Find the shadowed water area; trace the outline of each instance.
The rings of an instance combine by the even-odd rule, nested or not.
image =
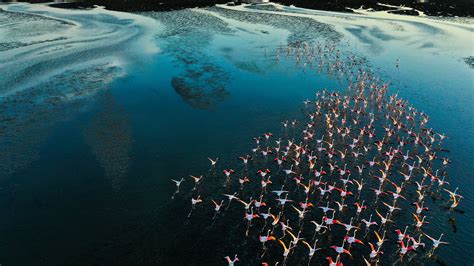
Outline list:
[[[27,5],[1,5],[0,18],[0,187],[0,264],[12,265],[225,265],[224,256],[239,255],[241,265],[260,264],[261,245],[256,231],[245,237],[246,225],[240,203],[233,202],[234,209],[213,220],[213,204],[206,200],[188,219],[194,182],[188,175],[204,175],[206,186],[199,187],[199,194],[215,196],[238,190],[243,168],[237,157],[250,153],[255,144],[251,139],[268,132],[281,136],[297,137],[296,133],[285,132],[281,122],[294,119],[305,121],[307,113],[302,102],[306,99],[313,100],[317,91],[345,91],[349,82],[324,67],[298,65],[294,57],[276,53],[282,47],[306,42],[311,46],[331,47],[331,59],[339,49],[342,58],[353,57],[375,76],[390,84],[388,94],[395,93],[431,118],[427,126],[450,137],[442,143],[448,151],[438,155],[451,159],[446,176],[452,190],[457,187],[464,198],[455,212],[441,207],[449,198],[426,197],[425,201],[430,207],[424,231],[435,238],[444,233],[443,240],[452,244],[440,246],[429,259],[424,251],[404,258],[405,263],[433,265],[471,265],[474,245],[472,167],[474,84],[472,62],[472,23],[425,18],[407,19],[381,18],[269,6],[228,8],[216,7],[165,12],[121,13],[99,9],[78,11]],[[390,228],[390,239],[383,262],[398,260],[395,236]],[[286,265],[307,265],[307,250],[301,247]],[[280,245],[273,243],[266,259],[273,264],[282,260]],[[225,177],[221,170],[234,168],[238,173],[229,188],[223,188]],[[401,228],[414,222],[408,210],[395,216]],[[325,256],[336,254],[327,249],[312,259],[313,265],[326,264]],[[177,187],[170,179],[185,179],[176,198],[170,199]],[[254,173],[258,170],[251,167],[249,177],[253,186],[259,186],[260,179]],[[219,157],[218,169],[209,172],[209,158]],[[368,256],[370,247],[355,247],[353,254]],[[340,245],[339,238],[323,240],[330,244]],[[342,257],[345,264],[362,262]],[[272,171],[277,172],[279,167],[271,161]],[[280,189],[276,184],[268,190]],[[366,204],[373,200],[367,195]]]

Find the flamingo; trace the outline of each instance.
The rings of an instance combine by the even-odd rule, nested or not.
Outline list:
[[[356,226],[352,225],[353,219],[353,218],[352,216],[349,224],[339,223],[340,225],[344,226],[347,232],[348,234],[350,230],[355,229],[353,228],[360,229]]]
[[[452,201],[453,201],[451,205],[450,204],[449,209],[451,209],[451,210],[455,208],[459,205],[462,198],[463,197],[459,197],[459,201],[456,196],[452,194],[451,197]]]
[[[249,155],[245,155],[247,156],[242,156],[238,158],[238,159],[242,160],[243,164],[244,164],[246,169],[247,169],[248,164],[249,160],[253,157]]]
[[[267,233],[267,235],[261,235],[259,236],[259,240],[262,244],[262,245],[265,249],[265,243],[269,241],[273,241],[277,239],[274,236],[270,235],[270,230],[268,230]]]
[[[386,240],[385,236],[386,232],[386,231],[383,232],[383,236],[381,238],[378,232],[376,231],[374,231],[374,232],[376,236],[377,240],[376,244],[379,249]]]
[[[285,231],[290,235],[293,240],[290,242],[293,247],[295,247],[299,241],[301,241],[305,239],[300,237],[301,230],[296,237],[292,232],[291,231],[291,230],[286,229]]]
[[[364,183],[363,182],[363,177],[360,181],[360,182],[354,179],[355,184],[356,182],[358,193],[360,194],[363,188]]]
[[[250,182],[249,178],[246,176],[245,175],[243,179],[239,178],[240,189],[242,190],[244,187],[245,183],[246,183]]]
[[[370,220],[363,219],[360,221],[364,222],[367,232],[370,228],[370,226],[374,225],[378,225],[377,222],[373,222],[372,219],[372,214],[370,214],[369,219]]]
[[[389,208],[389,212],[390,216],[395,210],[400,210],[402,209],[395,206],[396,205],[392,206],[384,202],[381,203],[383,204]]]
[[[254,199],[254,204],[257,209],[261,207],[262,206],[266,206],[266,204],[267,203],[263,202],[263,195],[261,195],[259,199],[259,201],[255,200]]]
[[[251,208],[250,213],[245,212],[247,213],[245,213],[244,219],[247,220],[247,225],[246,236],[248,235],[249,229],[251,225],[251,221],[255,218],[259,217],[259,215],[258,214],[254,214],[253,209],[252,210]]]
[[[360,240],[356,238],[356,234],[357,230],[355,230],[353,236],[349,236],[347,235],[346,234],[345,239],[349,245],[350,246],[353,244],[351,243],[355,243],[363,245],[364,243]]]
[[[329,211],[335,211],[335,209],[329,207],[329,203],[328,201],[326,206],[319,206],[318,208],[322,209],[323,213],[325,214]]]
[[[244,206],[244,208],[247,212],[253,203],[254,201],[251,196],[249,202],[246,202],[240,199],[236,199],[239,200],[237,201],[243,204]]]
[[[297,173],[293,171],[293,165],[294,167],[293,163],[290,167],[290,169],[287,169],[283,170],[285,173],[287,177],[292,174],[296,174]]]
[[[227,181],[226,180],[227,184],[230,180],[230,178],[231,174],[235,172],[233,169],[228,169],[230,170],[223,170],[223,173],[225,174]]]
[[[175,195],[179,193],[180,186],[181,184],[184,180],[184,178],[182,178],[178,181],[173,179],[170,180],[176,184],[176,188],[177,188],[175,192],[174,193],[171,198],[174,199]]]
[[[416,250],[419,246],[423,246],[421,247],[425,248],[425,243],[422,243],[421,240],[421,235],[422,237],[421,233],[418,238],[418,240],[417,240],[413,237],[408,238],[412,241],[413,245],[412,245],[414,250]]]
[[[294,206],[292,204],[291,206],[298,214],[298,218],[299,216],[300,221],[304,219],[304,214],[305,216],[306,211],[305,209],[301,210],[300,210]]]
[[[327,218],[329,217],[325,216],[323,218],[324,223],[328,226],[328,229],[330,225],[336,224],[340,224],[342,223],[338,220],[334,219],[334,213],[333,211],[332,218]]]
[[[208,160],[209,160],[211,164],[211,168],[208,170],[210,171],[215,168],[216,165],[219,159],[219,158],[214,159],[208,158]]]
[[[409,251],[414,250],[414,247],[412,246],[408,246],[406,247],[403,240],[401,241],[399,241],[400,246],[400,250],[399,252],[401,261],[403,259],[404,255],[408,253]]]
[[[343,264],[344,263],[340,262],[340,255],[338,255],[335,262],[334,260],[333,262],[332,257],[326,257],[326,260],[328,260],[329,266],[343,266]]]
[[[281,198],[281,195],[285,193],[286,193],[290,192],[286,190],[283,190],[284,185],[282,185],[280,190],[273,190],[272,192],[276,194],[278,197],[279,198]]]
[[[235,191],[235,193],[231,195],[229,194],[222,194],[228,198],[229,202],[226,209],[228,209],[229,208],[232,201],[233,200],[240,200],[237,196],[236,198],[237,193]]]
[[[262,192],[263,193],[265,192],[266,194],[266,187],[270,184],[272,184],[272,181],[270,179],[270,175],[267,179],[263,178],[262,178],[261,182]]]
[[[288,198],[288,193],[287,195],[286,193],[285,198],[280,198],[276,199],[282,207],[283,208],[287,202],[293,202],[293,200],[289,199]]]
[[[215,209],[214,207],[215,213],[213,219],[215,219],[218,213],[219,213],[224,201],[222,199],[221,202],[218,204],[216,201],[212,200],[211,200],[215,207]]]
[[[226,259],[228,263],[228,266],[234,266],[235,263],[239,261],[237,254],[235,254],[234,259],[230,259],[230,258],[231,257],[227,256],[223,258]]]
[[[272,207],[268,208],[267,213],[260,213],[261,217],[265,220],[265,225],[266,225],[268,218],[273,217],[273,214],[271,214],[271,208]]]
[[[288,218],[286,223],[282,221],[280,223],[281,228],[283,235],[284,236],[285,236],[287,231],[290,230],[292,230],[292,227],[289,226],[289,220]]]
[[[344,208],[348,206],[342,202],[344,201],[341,202],[343,203],[341,203],[337,201],[335,202],[338,206],[338,210],[339,212],[343,212]]]
[[[268,170],[270,169],[260,169],[262,170],[258,170],[257,173],[261,175],[262,179],[263,178],[272,171]]]
[[[341,246],[336,246],[334,245],[329,247],[335,250],[338,254],[338,255],[345,254],[343,253],[347,254],[352,257],[352,255],[349,250],[348,250],[344,248],[344,243],[345,245],[346,240],[344,239]]]
[[[422,201],[421,206],[418,202],[415,202],[411,204],[416,206],[416,215],[420,215],[423,211],[426,211],[430,209],[428,208],[423,206],[424,204]]]
[[[410,238],[408,237],[410,236],[406,235],[406,232],[408,228],[408,226],[406,226],[403,233],[402,233],[400,229],[393,230],[397,233],[398,242],[399,241],[401,241],[406,238]]]
[[[279,166],[280,166],[286,161],[286,157],[282,156],[281,158],[277,157],[273,160],[276,161]]]
[[[199,197],[195,198],[197,199],[191,198],[192,207],[188,215],[188,219],[190,217],[192,213],[195,208],[196,204],[201,203],[202,203],[202,200],[200,195],[197,196]]]
[[[279,223],[281,215],[281,213],[277,213],[279,214],[276,216],[272,214],[271,216],[273,220],[272,222],[272,226],[273,228],[274,229],[277,224]],[[272,229],[272,233],[273,231]]]
[[[311,260],[314,255],[316,251],[321,250],[321,248],[316,248],[316,245],[318,241],[317,239],[312,246],[307,242],[303,240],[302,243],[306,245],[307,246],[309,251],[308,252],[308,265],[310,265]]]
[[[284,242],[280,239],[278,239],[278,240],[281,245],[283,249],[283,255],[284,259],[282,264],[285,265],[286,263],[287,258],[289,254],[291,247],[291,245],[288,249]]]
[[[358,214],[356,215],[361,215],[359,214],[368,207],[365,205],[364,204],[365,200],[364,199],[360,205],[358,202],[354,203],[354,204],[357,208],[356,213]]]
[[[371,260],[372,259],[376,258],[379,254],[383,254],[382,250],[381,252],[380,250],[381,246],[378,246],[377,250],[372,243],[368,243],[371,249],[371,252],[369,256]]]
[[[307,200],[303,203],[304,202],[299,202],[300,207],[304,209],[302,210],[306,210],[308,208],[313,207],[313,204],[309,202],[308,203],[308,198],[305,199]]]
[[[197,189],[197,185],[199,184],[203,177],[202,175],[198,177],[191,175],[189,176],[193,179],[195,184],[192,190],[193,190],[193,191]]]
[[[318,223],[315,221],[311,221],[311,224],[312,222],[315,226],[315,229],[313,237],[314,238],[316,234],[321,232],[322,229],[327,229],[328,227],[324,225],[324,217],[322,221],[320,222],[322,223]],[[322,233],[324,233],[323,231]]]
[[[419,229],[425,224],[427,224],[429,223],[424,221],[426,216],[423,216],[421,220],[420,219],[417,215],[413,213],[413,217],[414,217],[416,222],[415,225],[416,228]]]

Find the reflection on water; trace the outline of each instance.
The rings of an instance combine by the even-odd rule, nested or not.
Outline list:
[[[53,17],[72,20],[84,26],[72,35],[60,31],[52,38],[37,35],[51,30],[51,21],[35,20],[30,32],[24,27],[15,35],[20,24],[3,27],[6,20],[1,21],[0,34],[13,34],[1,54],[10,55],[26,49],[25,65],[3,69],[0,81],[32,78],[40,84],[2,98],[0,102],[0,213],[10,214],[0,224],[0,261],[13,265],[94,265],[163,265],[190,264],[221,265],[229,250],[237,250],[244,259],[248,250],[262,248],[253,241],[229,241],[221,238],[226,228],[231,236],[241,236],[240,214],[203,225],[183,220],[189,210],[189,194],[170,202],[175,186],[170,180],[184,178],[183,193],[192,185],[188,176],[209,168],[207,157],[221,157],[221,162],[231,162],[249,150],[249,139],[268,131],[278,134],[281,120],[302,118],[301,101],[313,97],[316,88],[339,89],[342,82],[338,69],[298,64],[282,52],[278,61],[275,51],[282,44],[303,40],[313,44],[329,42],[344,55],[354,51],[357,58],[366,58],[361,64],[374,66],[375,75],[391,81],[391,87],[416,107],[431,115],[432,128],[451,137],[446,141],[450,151],[452,186],[461,186],[465,197],[459,208],[467,212],[453,214],[454,232],[446,228],[444,217],[434,217],[430,226],[436,236],[445,231],[447,241],[454,243],[437,251],[440,261],[461,265],[470,259],[469,254],[474,244],[467,236],[472,235],[472,174],[472,137],[465,132],[472,132],[472,67],[472,49],[466,49],[465,27],[451,26],[443,21],[426,23],[437,27],[397,20],[386,20],[331,13],[317,13],[306,10],[256,6],[240,10],[229,10],[217,7],[145,14],[143,19],[157,21],[163,26],[154,39],[163,52],[144,63],[131,66],[125,78],[116,79],[124,70],[108,59],[99,63],[88,61],[106,51],[115,55],[143,48],[136,43],[128,41],[143,33],[128,19],[115,19],[109,16],[97,16],[98,22],[86,10],[77,15],[48,13]],[[210,172],[210,191],[222,187],[219,173]],[[198,211],[206,220],[213,215],[212,205],[207,205]],[[49,63],[30,65],[28,59],[43,55]],[[70,47],[98,48],[88,53],[75,53]],[[74,69],[65,73],[63,66],[73,64]],[[82,60],[89,62],[84,67],[77,67]],[[271,10],[279,14],[256,14]],[[17,62],[2,56],[0,61]],[[445,42],[448,37],[460,42]],[[115,40],[111,49],[108,40]],[[233,162],[222,167],[234,167]],[[106,34],[107,41],[99,40]]]
[[[110,92],[107,92],[99,96],[99,101],[100,109],[95,116],[91,120],[84,133],[86,138],[87,143],[91,146],[93,152],[102,168],[104,169],[105,177],[109,179],[114,190],[120,190],[124,184],[129,170],[130,164],[129,150],[131,143],[131,131],[126,114],[123,109],[119,106]]]
[[[164,39],[164,51],[175,57],[177,66],[182,69],[182,75],[171,78],[171,85],[184,101],[194,108],[205,109],[213,108],[227,97],[228,93],[225,88],[229,78],[228,74],[217,65],[212,62],[212,58],[205,53],[205,49],[209,46],[215,34],[231,34],[232,30],[228,28],[227,24],[213,16],[204,14],[193,10],[183,10],[181,11],[163,12],[157,13],[153,12],[144,14],[152,17],[158,20],[164,24],[167,28],[158,36]]]
[[[288,16],[274,14],[247,12],[240,12],[216,7],[208,9],[225,17],[232,18],[238,21],[242,21],[255,24],[269,25],[279,29],[285,29],[289,31],[290,35],[287,40],[289,43],[300,42],[312,42],[316,40],[323,40],[335,42],[339,41],[341,39],[342,35],[335,30],[333,26],[316,20],[304,17]],[[253,8],[257,8],[260,6],[256,6]]]
[[[474,68],[474,56],[470,56],[462,59],[464,60],[464,61],[469,67]]]
[[[0,94],[5,95],[34,86],[43,81],[50,79],[54,76],[67,70],[73,70],[88,67],[92,68],[99,64],[108,64],[123,67],[128,63],[143,60],[145,54],[156,52],[155,44],[151,42],[151,27],[159,28],[156,22],[147,18],[130,14],[120,14],[100,9],[88,11],[68,10],[57,9],[42,5],[13,4],[2,6],[5,11],[0,12],[0,22],[9,27],[0,27],[0,43],[7,39],[7,43],[0,44],[0,70],[2,74],[0,78]],[[131,47],[135,49],[127,49]]]
[[[219,76],[219,73],[213,73],[214,76],[205,77],[205,73],[201,72],[193,72],[189,71],[185,77],[174,77],[172,80],[172,86],[183,99],[186,102],[192,107],[202,109],[210,109],[220,102],[222,102],[229,94],[224,88],[226,81],[223,76]]]
[[[108,83],[121,71],[115,67],[107,65],[95,65],[90,68],[71,70],[58,75],[52,79],[25,90],[19,91],[0,100],[0,158],[2,162],[0,166],[0,179],[5,179],[25,167],[38,158],[41,145],[52,129],[58,122],[70,119],[70,115],[85,108],[82,99],[106,88]]]

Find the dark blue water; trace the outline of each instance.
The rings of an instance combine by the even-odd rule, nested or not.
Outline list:
[[[210,165],[206,157],[219,157],[224,169],[235,164],[236,157],[247,153],[252,146],[252,138],[266,132],[282,133],[281,121],[303,118],[302,102],[321,89],[338,90],[345,87],[340,81],[324,72],[305,71],[292,60],[275,59],[275,50],[289,38],[302,37],[296,29],[277,26],[262,19],[258,29],[251,23],[256,18],[247,18],[229,30],[199,24],[176,29],[168,35],[156,34],[156,44],[163,52],[152,56],[144,63],[127,69],[127,73],[93,95],[47,109],[41,109],[42,116],[21,111],[21,117],[32,116],[34,126],[19,125],[7,120],[2,122],[2,145],[4,151],[17,147],[21,152],[3,153],[1,157],[18,163],[8,175],[3,176],[0,185],[0,263],[7,265],[205,265],[225,263],[223,256],[241,252],[242,259],[257,243],[236,237],[244,223],[226,224],[210,221],[210,210],[188,220],[189,194],[184,193],[172,202],[170,198],[176,186],[169,180],[205,173]],[[448,173],[452,187],[459,187],[465,198],[459,208],[463,212],[445,213],[432,218],[429,233],[436,236],[443,232],[449,244],[436,250],[438,261],[450,265],[471,265],[473,247],[472,212],[474,192],[472,188],[473,102],[474,89],[473,70],[454,52],[438,47],[436,51],[418,48],[404,40],[377,40],[382,51],[372,49],[366,44],[352,42],[350,35],[335,41],[339,49],[357,51],[383,80],[392,80],[391,90],[430,116],[430,124],[436,131],[445,133],[451,138],[446,141],[451,163]],[[169,16],[189,18],[189,14],[175,12],[160,20],[167,27],[171,27]],[[306,37],[324,42],[333,33]],[[458,231],[454,232],[447,217],[455,217]],[[10,111],[15,102],[10,101],[3,110]],[[41,86],[59,87],[57,82]],[[400,67],[395,66],[395,58],[400,58]],[[16,126],[17,135],[12,134],[11,126]],[[427,260],[425,264],[435,264],[437,260]],[[47,94],[49,90],[43,89],[40,94]]]

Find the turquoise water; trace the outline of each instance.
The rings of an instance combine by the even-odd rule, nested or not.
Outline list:
[[[208,221],[210,217],[199,216],[191,221],[185,219],[190,205],[185,194],[174,201],[169,200],[176,186],[170,180],[205,171],[209,168],[207,157],[219,157],[224,169],[252,147],[252,138],[266,132],[281,133],[281,121],[303,118],[302,102],[321,89],[338,90],[345,87],[337,78],[295,65],[294,61],[283,56],[277,61],[275,54],[279,46],[293,40],[333,43],[345,53],[351,50],[366,61],[382,79],[392,81],[391,90],[430,116],[430,124],[436,131],[445,133],[451,138],[445,142],[452,161],[448,173],[452,187],[458,187],[465,198],[459,208],[463,212],[434,211],[428,231],[434,236],[444,232],[451,245],[443,246],[436,251],[438,262],[453,265],[471,265],[473,247],[472,212],[474,192],[472,188],[473,104],[474,87],[473,70],[462,59],[467,51],[442,46],[441,35],[434,34],[428,23],[416,27],[427,34],[413,39],[390,37],[391,31],[378,32],[371,27],[341,32],[340,28],[301,19],[267,15],[243,14],[211,8],[204,11],[189,10],[167,13],[148,13],[143,15],[157,19],[163,28],[154,34],[154,43],[162,50],[128,66],[124,70],[95,68],[99,72],[112,76],[110,83],[104,85],[87,71],[81,75],[73,71],[62,76],[55,76],[2,102],[2,146],[3,173],[0,185],[0,262],[6,265],[158,265],[223,264],[222,257],[238,251],[241,259],[255,260],[249,252],[257,244],[237,237],[240,223],[226,225]],[[84,97],[66,101],[61,98],[51,106],[51,95],[74,87],[78,93],[91,86],[100,88]],[[456,219],[455,233],[448,220],[450,216]],[[422,261],[427,264],[436,264],[436,259]],[[315,31],[308,31],[306,26],[311,26]],[[405,26],[413,24],[398,21]],[[472,37],[472,25],[468,31]]]

